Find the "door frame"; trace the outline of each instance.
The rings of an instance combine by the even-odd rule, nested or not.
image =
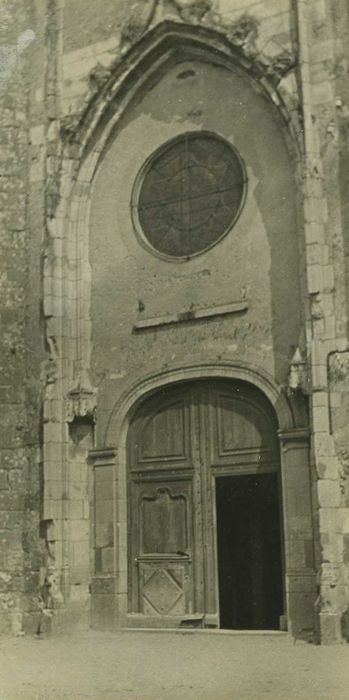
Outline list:
[[[218,547],[217,507],[216,488],[216,482],[217,478],[240,476],[273,473],[277,475],[279,498],[279,506],[280,538],[281,560],[282,587],[283,605],[283,617],[285,618],[287,614],[286,579],[285,552],[284,523],[284,518],[283,514],[284,510],[282,485],[281,476],[281,457],[278,466],[276,469],[267,464],[261,466],[259,471],[252,467],[246,467],[242,470],[233,467],[225,470],[216,470],[212,475],[212,498],[214,506],[214,526],[215,548],[215,566],[217,586],[216,584],[216,592],[217,600],[216,600],[219,628],[221,628],[219,585]],[[280,626],[283,621],[280,618]]]
[[[279,426],[281,479],[282,483],[283,518],[285,563],[286,612],[289,632],[296,638],[308,638],[314,627],[314,603],[316,599],[316,587],[314,565],[314,544],[309,459],[309,429],[305,415],[303,398],[298,395],[288,396],[269,374],[252,364],[237,365],[229,362],[218,363],[214,362],[168,370],[139,380],[127,390],[113,408],[105,433],[103,447],[90,452],[90,459],[95,468],[105,463],[104,454],[113,471],[112,487],[114,502],[114,569],[106,576],[93,574],[91,583],[93,619],[93,592],[104,590],[100,579],[107,579],[105,587],[109,592],[109,609],[108,619],[112,619],[114,628],[127,626],[128,592],[127,563],[128,559],[127,542],[127,455],[126,444],[129,425],[140,403],[150,394],[167,385],[198,379],[242,380],[261,390],[274,408]],[[97,608],[95,627],[104,628],[98,624],[99,614]]]

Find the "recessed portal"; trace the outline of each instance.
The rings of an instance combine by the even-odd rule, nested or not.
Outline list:
[[[184,382],[152,395],[141,404],[132,421],[128,436],[129,552],[128,563],[130,624],[173,627],[198,622],[207,626],[231,628],[278,629],[283,606],[280,543],[278,476],[280,469],[277,424],[267,399],[246,382],[203,381],[197,382]],[[219,579],[216,568],[216,529],[214,525],[214,500],[213,477],[217,484],[218,541],[219,549]],[[220,597],[220,619],[217,604]]]
[[[219,595],[220,611],[220,627],[227,629],[280,629],[280,617],[283,612],[283,584],[282,571],[279,494],[277,473],[268,473],[255,475],[240,475],[217,477],[216,485]]]

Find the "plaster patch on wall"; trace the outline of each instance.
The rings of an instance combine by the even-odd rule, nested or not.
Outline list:
[[[20,57],[25,50],[35,39],[35,34],[31,29],[27,29],[19,35],[16,44],[6,44],[0,45],[0,88],[5,86],[7,82],[13,74],[17,66]]]

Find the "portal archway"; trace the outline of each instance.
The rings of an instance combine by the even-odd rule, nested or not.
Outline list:
[[[217,380],[186,382],[163,388],[141,403],[132,419],[127,440],[128,482],[128,522],[129,542],[128,565],[128,613],[131,624],[163,626],[194,625],[246,629],[279,629],[284,619],[284,583],[282,551],[280,459],[276,415],[268,401],[260,391],[246,382]]]
[[[196,381],[239,383],[251,388],[254,396],[259,396],[270,417],[273,435],[279,439],[278,453],[280,460],[281,488],[283,508],[283,578],[285,615],[280,624],[296,638],[309,638],[314,628],[314,603],[316,599],[316,587],[314,567],[312,514],[309,457],[309,433],[301,410],[297,410],[297,400],[291,406],[285,394],[275,384],[271,377],[252,366],[240,366],[229,364],[210,363],[169,370],[145,378],[127,391],[112,411],[104,440],[104,446],[90,452],[90,459],[93,465],[94,501],[94,553],[95,567],[91,582],[92,626],[98,629],[113,629],[126,625],[139,625],[142,620],[138,614],[131,611],[129,596],[131,585],[129,566],[130,556],[130,529],[128,521],[128,466],[127,443],[131,439],[129,430],[148,402],[157,401],[161,395]],[[218,625],[218,591],[217,578],[214,584],[216,611],[211,619],[206,613],[205,624]],[[158,494],[159,498],[168,499],[170,495],[166,490]],[[146,625],[151,621],[143,616]],[[204,431],[203,440],[208,435]]]

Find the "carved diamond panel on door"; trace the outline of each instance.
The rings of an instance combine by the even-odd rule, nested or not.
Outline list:
[[[188,563],[168,563],[163,567],[159,561],[159,564],[148,564],[143,562],[140,567],[141,591],[141,604],[142,612],[147,615],[178,615],[182,616],[187,612],[186,597],[187,597],[188,567]]]

